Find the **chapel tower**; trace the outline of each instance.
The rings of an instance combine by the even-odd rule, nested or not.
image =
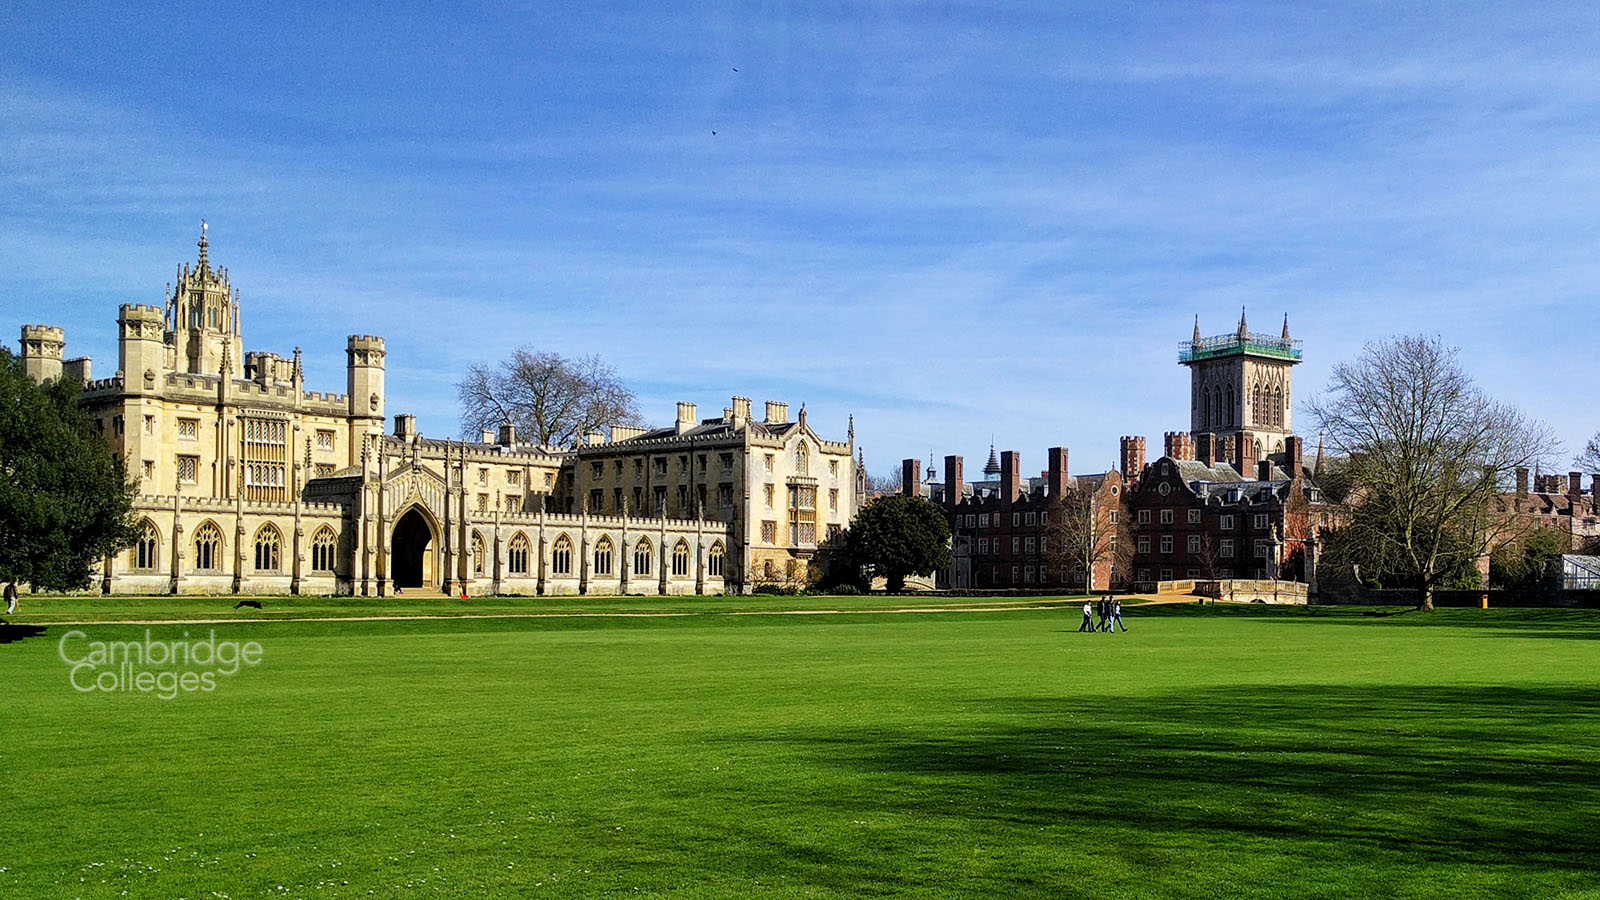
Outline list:
[[[175,346],[175,371],[203,375],[223,375],[228,378],[240,378],[243,374],[243,354],[241,350],[238,296],[230,287],[226,268],[212,268],[208,256],[207,226],[202,220],[198,259],[194,267],[185,264],[177,271],[177,282],[167,299],[166,319],[171,336],[168,342]]]
[[[1284,440],[1292,435],[1291,368],[1302,360],[1301,342],[1291,339],[1287,314],[1279,337],[1249,331],[1244,312],[1234,333],[1202,338],[1196,317],[1192,341],[1180,343],[1179,361],[1191,370],[1191,433],[1199,445],[1201,435],[1214,435],[1205,445],[1235,448],[1227,457],[1238,466],[1245,461],[1262,460],[1284,452]],[[1240,470],[1243,475],[1253,478],[1253,472]]]

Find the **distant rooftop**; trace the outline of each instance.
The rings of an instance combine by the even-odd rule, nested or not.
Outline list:
[[[1252,355],[1299,362],[1302,357],[1302,341],[1247,331],[1243,336],[1238,333],[1214,336],[1180,343],[1179,362],[1185,364],[1234,355]]]

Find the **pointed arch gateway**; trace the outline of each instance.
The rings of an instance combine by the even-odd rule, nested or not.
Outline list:
[[[417,588],[438,586],[440,572],[438,531],[430,516],[426,515],[421,506],[414,505],[396,520],[391,536],[389,558],[391,579],[396,588]]]

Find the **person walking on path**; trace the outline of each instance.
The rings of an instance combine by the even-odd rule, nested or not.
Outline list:
[[[1097,603],[1096,608],[1096,612],[1099,620],[1095,627],[1095,631],[1106,632],[1110,613],[1108,598],[1102,596]]]
[[[1113,600],[1111,604],[1111,618],[1108,624],[1108,631],[1114,631],[1116,627],[1120,627],[1123,632],[1127,631],[1126,625],[1122,622],[1121,613],[1122,606],[1119,600]]]
[[[4,590],[4,597],[7,614],[14,614],[17,608],[18,602],[18,593],[15,582],[9,582]]]
[[[1093,607],[1090,601],[1085,600],[1082,608],[1083,616],[1082,622],[1078,630],[1080,633],[1095,630],[1092,619],[1093,613]]]

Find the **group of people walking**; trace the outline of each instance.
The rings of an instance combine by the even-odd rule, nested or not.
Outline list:
[[[1104,595],[1096,603],[1086,600],[1083,605],[1083,620],[1078,632],[1112,632],[1119,628],[1126,633],[1127,629],[1121,618],[1121,602],[1109,595]],[[1098,615],[1098,623],[1094,620]]]

